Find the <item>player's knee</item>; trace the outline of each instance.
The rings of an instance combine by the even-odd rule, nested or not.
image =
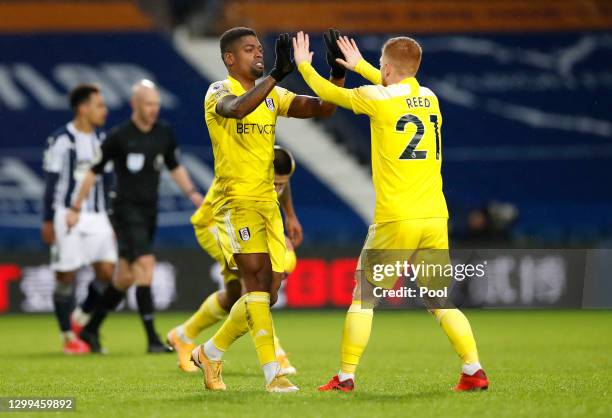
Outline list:
[[[353,300],[360,300],[361,298],[361,282],[360,273],[358,270],[355,275],[355,286],[353,290]]]
[[[102,282],[106,283],[110,283],[113,278],[115,269],[115,265],[110,263],[106,263],[98,267],[96,274],[96,279]]]
[[[75,281],[76,277],[76,273],[74,272],[57,272],[56,275],[56,283],[59,283],[71,285]]]
[[[267,254],[236,254],[234,257],[240,271],[241,276],[245,283],[246,288],[248,292],[255,291],[269,291],[272,278],[272,272],[269,257]]]
[[[57,297],[64,298],[69,297],[73,294],[74,290],[74,281],[65,282],[57,280],[55,284],[54,291],[54,297],[57,298]]]
[[[353,291],[353,295],[352,300],[360,300],[361,298],[361,291],[359,286],[357,285],[356,285]]]
[[[256,275],[256,279],[259,289],[263,291],[269,291],[271,287],[272,281],[272,276],[270,273],[262,272],[258,272]]]
[[[375,286],[365,279],[365,276],[362,275],[363,272],[358,271],[355,276],[356,280],[356,284],[353,293],[352,301],[359,301],[362,307],[372,308],[373,309],[377,307],[380,301],[380,297],[376,297],[374,290]]]
[[[119,271],[115,278],[114,283],[115,287],[120,290],[125,290],[131,286],[134,282],[134,277],[129,270],[125,271]]]
[[[133,281],[138,285],[150,285],[152,282],[154,268],[155,264],[155,260],[154,256],[150,255],[145,255],[137,258],[132,264],[130,269],[133,277]]]
[[[242,292],[242,285],[240,280],[232,280],[226,284],[225,293],[226,291],[226,297],[230,306],[234,304],[241,296]]]
[[[269,286],[270,286],[273,277],[273,273],[271,265],[271,263],[265,263],[265,262],[261,264],[259,269],[256,274],[257,280],[264,285]]]

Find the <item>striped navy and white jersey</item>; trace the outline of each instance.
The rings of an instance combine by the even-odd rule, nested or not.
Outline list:
[[[96,130],[90,133],[81,132],[77,130],[72,121],[56,131],[49,137],[43,160],[43,168],[47,177],[44,204],[44,220],[52,220],[56,209],[70,207],[79,190],[83,178],[100,152],[100,146],[105,137],[103,132]],[[83,203],[81,208],[82,212],[106,213],[106,203],[105,182],[109,181],[108,176],[97,176],[96,181],[89,194]],[[107,167],[104,171],[110,173],[112,167]]]

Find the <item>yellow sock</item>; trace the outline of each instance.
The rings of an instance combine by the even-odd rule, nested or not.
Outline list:
[[[432,312],[448,337],[455,350],[465,364],[473,364],[479,362],[478,354],[474,337],[468,320],[460,310],[456,309],[437,309]]]
[[[246,299],[247,295],[243,295],[233,306],[227,318],[221,327],[211,339],[216,348],[224,352],[231,346],[231,344],[243,335],[249,330],[247,323]]]
[[[187,338],[193,339],[199,335],[201,331],[209,327],[225,317],[228,313],[220,306],[218,298],[218,291],[207,297],[196,312],[183,324],[184,328],[184,333]]]
[[[281,356],[286,355],[286,353],[281,345],[279,338],[278,338],[276,330],[273,323],[274,344],[275,346],[275,352],[277,357]]]
[[[259,360],[262,366],[271,362],[276,362],[276,357],[274,343],[274,338],[273,323],[270,308],[270,294],[266,292],[250,292],[245,295],[246,305],[246,315],[249,330],[256,349]]]
[[[274,338],[275,352],[277,356],[279,356],[286,355],[286,354],[280,343],[280,341],[277,336],[275,331],[274,333]]]
[[[361,308],[361,301],[353,301],[347,313],[344,325],[341,348],[341,372],[347,374],[354,374],[359,362],[361,356],[367,345],[370,335],[373,317],[373,309],[367,309]]]

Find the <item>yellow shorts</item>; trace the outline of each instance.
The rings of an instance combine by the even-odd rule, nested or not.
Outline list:
[[[273,271],[281,273],[285,271],[285,257],[286,249],[283,222],[281,216],[278,202],[253,201],[245,200],[233,200],[218,209],[214,214],[214,219],[221,248],[226,261],[230,268],[237,269],[233,254],[262,253],[268,253],[270,257]]]
[[[198,242],[204,251],[211,256],[214,260],[220,264],[221,268],[221,272],[224,279],[224,283],[240,279],[238,272],[229,268],[222,251],[218,240],[216,227],[214,223],[212,207],[209,202],[205,201],[191,217],[191,222],[194,228],[195,235]]]
[[[365,276],[369,282],[377,286],[389,289],[393,287],[398,278],[394,276],[378,281],[372,281],[372,272],[375,265],[385,265],[394,264],[398,261],[408,260],[413,266],[420,263],[445,265],[449,264],[447,218],[423,218],[375,224],[370,226],[358,263],[358,270],[367,272]],[[417,281],[419,285],[433,284],[440,285],[433,279],[421,275]]]

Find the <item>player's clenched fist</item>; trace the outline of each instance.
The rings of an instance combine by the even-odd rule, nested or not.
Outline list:
[[[298,65],[302,62],[306,62],[311,63],[312,59],[313,53],[309,51],[309,36],[302,31],[299,31],[294,39],[293,37],[294,58],[297,65]]]

